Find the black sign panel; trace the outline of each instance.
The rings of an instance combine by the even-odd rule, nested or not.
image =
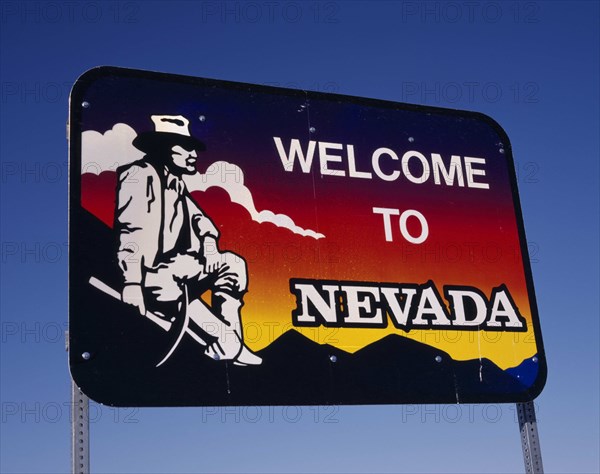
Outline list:
[[[517,402],[534,399],[545,384],[546,368],[510,146],[504,130],[482,114],[343,96],[106,67],[86,72],[73,87],[70,116],[70,328],[70,368],[76,383],[94,400],[116,406],[285,405]]]

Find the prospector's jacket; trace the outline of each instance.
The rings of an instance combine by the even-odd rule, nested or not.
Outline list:
[[[118,235],[118,245],[117,258],[124,277],[124,284],[143,283],[144,269],[152,268],[165,259],[165,253],[163,248],[165,219],[164,194],[167,184],[168,173],[165,167],[161,168],[145,160],[141,160],[118,169],[118,180],[115,219],[115,230]],[[186,248],[177,248],[178,253],[196,254],[201,255],[204,237],[211,236],[218,240],[219,232],[213,223],[194,202],[185,186],[181,181],[181,198],[184,202],[186,221],[180,231],[186,234],[181,236]]]

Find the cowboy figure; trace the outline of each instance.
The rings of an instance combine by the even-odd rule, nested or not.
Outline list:
[[[142,159],[118,169],[117,200],[115,218],[115,230],[118,236],[117,258],[123,277],[122,301],[136,307],[143,316],[149,311],[170,322],[183,317],[189,326],[182,328],[205,346],[204,354],[214,359],[233,360],[236,365],[259,365],[262,359],[250,351],[244,343],[240,316],[243,295],[247,290],[247,271],[245,259],[230,252],[223,252],[218,249],[219,231],[193,200],[182,178],[187,174],[195,174],[198,152],[205,150],[204,144],[189,134],[189,121],[183,116],[153,115],[152,119],[156,131],[139,134],[133,141],[134,146],[146,154]],[[201,297],[207,290],[211,290],[211,306],[206,305]]]

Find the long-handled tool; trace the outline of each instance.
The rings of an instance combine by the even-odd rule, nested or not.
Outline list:
[[[89,281],[90,284],[104,293],[122,302],[121,294],[100,280],[92,276]],[[161,318],[150,311],[146,311],[145,317],[152,321],[166,331],[168,331],[171,329],[172,323]]]
[[[184,333],[189,335],[197,342],[203,346],[207,347],[206,355],[211,358],[216,359],[221,358],[220,354],[225,354],[219,343],[214,341],[209,341],[212,339],[218,339],[206,333],[204,338],[199,335],[189,327],[187,318],[181,331],[178,335],[175,342],[164,358],[155,366],[158,367],[164,363],[172,354],[181,341],[182,337]],[[117,300],[122,302],[121,294],[110,286],[98,279],[92,276],[89,280],[90,284],[99,290]],[[167,332],[171,331],[173,323],[165,320],[150,311],[146,310],[145,317],[160,327]],[[205,328],[198,322],[199,326],[198,330],[202,333]]]

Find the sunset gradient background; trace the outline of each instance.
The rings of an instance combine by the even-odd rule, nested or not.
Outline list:
[[[355,103],[345,99],[239,85],[222,86],[165,76],[153,76],[116,70],[99,70],[81,78],[77,95],[92,104],[81,112],[81,124],[72,124],[73,130],[107,132],[117,123],[126,123],[139,133],[152,130],[151,114],[183,115],[190,120],[191,133],[207,145],[197,164],[199,173],[214,173],[210,165],[221,160],[233,166],[218,169],[223,186],[229,180],[243,181],[252,193],[256,208],[290,216],[296,225],[326,235],[320,239],[298,235],[285,228],[254,221],[246,209],[231,201],[225,189],[215,186],[192,196],[221,231],[220,249],[233,251],[246,259],[249,271],[249,288],[243,313],[247,342],[252,349],[261,350],[291,327],[291,312],[297,304],[288,284],[291,278],[421,284],[432,280],[442,295],[445,284],[478,287],[489,299],[493,288],[506,284],[527,324],[527,333],[414,329],[408,332],[394,328],[391,322],[386,329],[360,328],[299,328],[301,332],[318,343],[327,343],[352,353],[390,334],[399,334],[439,348],[458,360],[487,358],[503,369],[514,367],[541,351],[532,322],[532,295],[528,293],[516,206],[511,178],[510,145],[494,121],[474,114],[429,109],[423,111],[399,104]],[[485,176],[475,176],[475,182],[489,183],[489,190],[434,183],[433,173],[425,174],[417,159],[409,160],[412,176],[423,176],[423,182],[413,183],[402,173],[396,181],[384,181],[372,171],[371,155],[380,147],[393,149],[400,158],[408,150],[417,150],[430,160],[431,153],[441,154],[448,169],[451,155],[485,158],[486,164],[473,166],[486,172]],[[303,173],[297,161],[292,171],[285,170],[272,137],[281,137],[287,152],[291,139],[299,139],[305,152],[310,140],[344,144],[344,149],[328,152],[342,157],[340,163],[329,163],[332,170],[343,170],[345,176],[320,173],[318,145],[310,173]],[[112,227],[115,194],[116,172],[106,171],[100,174],[82,174],[82,206]],[[419,210],[427,219],[430,237],[421,245],[405,241],[398,230],[398,217],[392,217],[393,242],[385,241],[382,215],[373,212],[373,207]],[[348,176],[347,145],[353,145],[357,170],[372,172],[372,180]],[[386,175],[402,165],[386,156],[379,160]],[[415,217],[408,220],[408,232],[418,236],[421,229]],[[104,170],[121,157],[108,155],[99,166]],[[81,162],[94,169],[84,155]]]

